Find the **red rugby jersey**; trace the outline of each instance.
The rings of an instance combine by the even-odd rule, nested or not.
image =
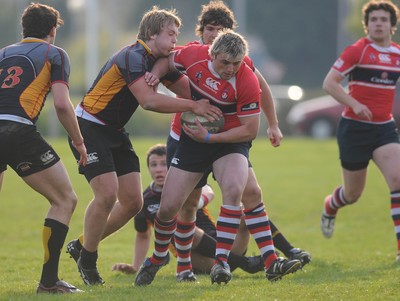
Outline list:
[[[210,58],[208,54],[209,45],[203,45],[198,42],[192,42],[183,47],[179,47],[174,57],[174,62],[177,69],[185,73],[189,78],[192,96],[196,99],[207,98],[213,104],[219,107],[224,113],[225,122],[224,131],[230,128],[239,126],[240,122],[237,116],[247,116],[260,113],[259,99],[260,95],[260,90],[258,81],[253,71],[254,67],[253,63],[250,58],[246,56],[242,65],[235,76],[228,81],[221,80],[212,70]],[[175,113],[171,123],[171,134],[175,139],[179,140],[181,128],[180,121],[180,113]],[[214,82],[216,82],[217,90],[210,88]]]
[[[395,92],[396,83],[400,75],[400,46],[394,42],[388,47],[382,47],[377,45],[367,38],[363,38],[345,49],[339,58],[337,59],[332,68],[344,76],[348,76],[349,82],[349,92],[352,97],[369,108],[373,115],[372,123],[384,123],[392,120],[392,109]],[[346,106],[343,112],[343,116],[350,119],[359,120],[361,119],[353,112],[351,108]]]

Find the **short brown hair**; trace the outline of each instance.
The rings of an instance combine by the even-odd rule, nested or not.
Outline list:
[[[203,33],[205,26],[209,24],[216,26],[221,25],[222,27],[234,30],[237,26],[237,23],[235,19],[234,15],[232,11],[223,1],[213,0],[207,4],[202,6],[202,10],[198,18],[198,23],[195,30],[196,31],[196,35],[201,37]]]
[[[395,32],[397,23],[399,11],[397,6],[391,2],[389,1],[383,1],[385,0],[377,1],[373,0],[365,4],[362,9],[364,20],[363,18],[363,23],[364,29],[367,33],[367,29],[369,18],[369,16],[372,11],[379,10],[383,10],[390,13],[390,21],[391,25]]]
[[[147,152],[147,165],[149,168],[149,160],[151,155],[156,155],[161,156],[166,155],[166,145],[164,144],[157,144],[153,146],[149,148],[149,149]]]
[[[54,27],[58,27],[64,23],[60,16],[60,14],[57,10],[50,6],[38,3],[34,3],[32,2],[24,11],[21,18],[21,22],[23,31],[22,34],[24,38],[29,37],[41,38],[45,38],[50,32]]]
[[[179,29],[181,26],[181,19],[177,15],[177,11],[174,9],[169,10],[161,9],[157,6],[153,6],[152,9],[145,13],[143,16],[139,26],[139,32],[137,38],[144,41],[148,41],[152,35],[156,35],[160,33],[164,27],[174,23]]]

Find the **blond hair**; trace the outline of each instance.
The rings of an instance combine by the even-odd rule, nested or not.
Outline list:
[[[150,40],[151,36],[156,35],[161,33],[162,29],[171,24],[175,24],[179,29],[181,25],[181,19],[177,15],[177,11],[174,9],[169,10],[161,9],[157,6],[153,6],[152,9],[145,13],[143,16],[139,26],[139,32],[137,38],[146,41]]]
[[[213,42],[209,50],[210,56],[216,56],[223,53],[228,55],[228,59],[243,59],[248,53],[248,44],[246,40],[239,34],[229,29],[222,29],[219,33]]]

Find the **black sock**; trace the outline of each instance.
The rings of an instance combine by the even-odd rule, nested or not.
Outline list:
[[[282,252],[283,252],[285,256],[289,256],[290,254],[290,250],[294,248],[289,242],[277,228],[270,219],[270,224],[272,235],[274,246]]]
[[[87,251],[84,247],[82,247],[80,255],[80,261],[82,268],[87,269],[95,269],[97,266],[98,253],[97,250],[95,252],[91,252]]]
[[[192,249],[192,251],[204,256],[211,258],[215,258],[216,244],[216,240],[212,237],[205,233],[204,234],[200,241],[196,247]]]
[[[204,234],[202,238],[197,246],[192,251],[204,256],[211,258],[215,258],[216,242],[216,240],[212,237],[205,233]],[[230,267],[231,271],[233,271],[237,268],[246,268],[248,264],[247,258],[244,256],[238,255],[232,252],[230,252],[230,254],[228,258],[228,263]]]
[[[64,244],[68,230],[68,226],[57,221],[52,219],[46,218],[44,224],[42,237],[44,250],[45,250],[44,261],[40,283],[41,283],[46,287],[50,287],[54,286],[59,279],[58,276],[58,272],[59,262],[61,250]]]
[[[228,263],[230,267],[231,271],[233,271],[237,268],[246,269],[248,264],[248,261],[246,257],[241,255],[238,255],[232,252],[230,252],[228,259]]]
[[[82,250],[83,247],[79,239],[77,239],[76,247],[79,251]]]

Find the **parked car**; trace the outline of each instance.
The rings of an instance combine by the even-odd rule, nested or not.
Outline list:
[[[296,135],[304,135],[319,139],[326,139],[335,136],[336,132],[336,128],[340,117],[343,110],[343,106],[329,95],[319,97],[304,101],[293,106],[289,111],[286,120],[290,129],[291,134]],[[400,89],[398,85],[393,108],[393,115],[396,121],[398,127],[400,127]]]

